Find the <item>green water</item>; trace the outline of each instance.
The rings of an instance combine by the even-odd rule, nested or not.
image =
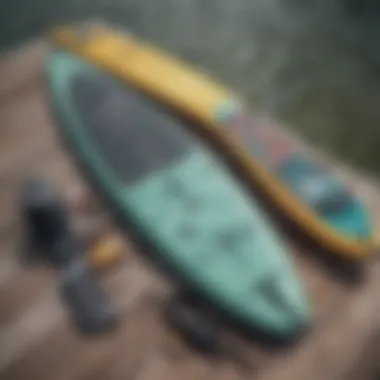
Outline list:
[[[374,1],[371,10],[364,10],[363,1],[348,0],[363,8],[349,13],[343,1],[317,0],[150,0],[69,0],[65,1],[41,0],[1,0],[0,5],[0,47],[6,48],[27,38],[44,32],[56,22],[87,17],[101,17],[125,25],[136,33],[178,54],[205,69],[236,90],[242,93],[256,106],[271,113],[302,133],[314,142],[333,151],[348,161],[358,164],[379,173],[380,151],[380,36],[379,12]]]

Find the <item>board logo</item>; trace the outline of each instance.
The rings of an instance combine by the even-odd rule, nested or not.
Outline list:
[[[233,121],[236,117],[236,116],[240,114],[242,107],[242,106],[238,100],[234,99],[229,99],[227,100],[222,102],[222,104],[221,104],[216,107],[215,116],[217,122],[220,123],[225,124],[233,122]]]

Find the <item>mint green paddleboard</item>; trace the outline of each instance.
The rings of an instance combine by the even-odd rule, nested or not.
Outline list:
[[[310,323],[310,312],[308,303],[293,265],[287,248],[256,201],[247,193],[214,152],[185,126],[185,121],[137,90],[121,83],[90,65],[62,51],[50,53],[47,64],[47,78],[53,106],[59,121],[59,127],[81,164],[102,196],[117,214],[122,226],[136,230],[146,243],[154,249],[153,260],[173,275],[185,286],[209,300],[218,308],[243,326],[264,332],[276,338],[291,338],[303,331]]]

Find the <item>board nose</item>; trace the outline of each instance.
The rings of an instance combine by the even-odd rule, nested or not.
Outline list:
[[[303,293],[302,288],[300,284],[293,284],[286,279],[281,279],[281,276],[272,274],[263,278],[258,285],[257,290],[266,300],[266,301],[276,313],[279,327],[284,330],[284,334],[288,333],[295,336],[303,334],[309,327],[311,322],[311,314],[309,305],[306,298]]]

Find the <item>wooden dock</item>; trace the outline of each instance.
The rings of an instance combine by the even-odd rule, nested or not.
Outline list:
[[[108,293],[121,312],[122,324],[114,333],[87,341],[75,333],[56,294],[56,274],[45,267],[24,268],[19,264],[18,255],[21,245],[17,198],[20,184],[31,175],[43,176],[53,181],[72,204],[78,228],[84,236],[96,230],[108,230],[112,224],[106,212],[100,208],[91,215],[77,209],[75,201],[81,193],[89,191],[78,174],[72,162],[56,137],[46,100],[42,77],[42,64],[46,48],[45,41],[38,41],[0,59],[0,293],[0,380],[116,380],[120,379],[157,380],[231,380],[247,378],[265,380],[369,380],[378,366],[376,356],[380,351],[380,266],[377,262],[369,263],[365,281],[361,285],[349,287],[325,271],[303,252],[295,252],[295,258],[314,305],[316,317],[314,327],[301,342],[278,352],[257,342],[247,343],[231,337],[232,341],[238,342],[253,365],[252,373],[241,373],[233,362],[209,360],[187,349],[162,322],[160,305],[173,291],[169,283],[142,260],[131,244],[125,243],[125,259],[122,265],[104,274],[103,281]],[[342,175],[380,215],[380,198],[376,193],[375,184],[344,171]]]

